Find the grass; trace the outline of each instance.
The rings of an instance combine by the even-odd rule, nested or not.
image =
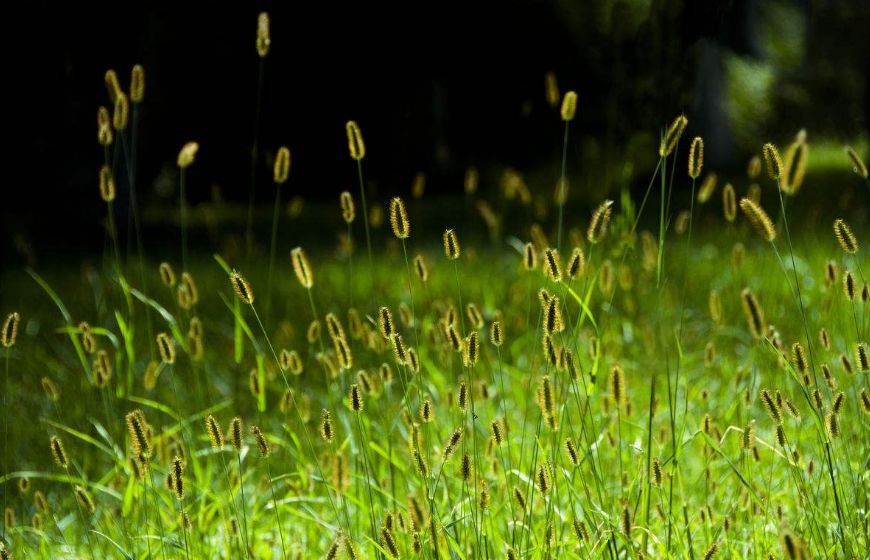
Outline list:
[[[393,228],[370,217],[386,200],[366,200],[361,132],[349,128],[348,181],[359,181],[361,213],[354,218],[353,199],[310,210],[317,226],[292,254],[278,244],[280,181],[277,177],[268,259],[255,257],[252,205],[244,229],[247,251],[234,262],[188,241],[189,219],[184,190],[195,149],[179,165],[179,262],[153,263],[139,241],[123,258],[111,204],[105,208],[111,245],[81,283],[63,264],[46,271],[12,271],[4,277],[3,314],[18,311],[3,325],[3,558],[117,557],[128,558],[641,558],[862,558],[868,547],[868,369],[866,344],[870,335],[863,220],[855,213],[858,248],[836,238],[830,226],[840,214],[817,208],[823,227],[801,227],[802,196],[785,196],[773,183],[758,204],[770,213],[761,237],[743,213],[733,222],[722,217],[721,196],[698,201],[672,129],[637,209],[627,189],[592,215],[566,200],[568,125],[565,121],[557,197],[533,223],[528,188],[515,173],[502,192],[472,189],[461,201],[445,198],[443,215],[417,205],[407,215],[401,199],[392,199]],[[117,130],[128,175],[117,187],[134,189],[136,132]],[[866,208],[867,187],[846,173],[836,177],[854,193],[853,204]],[[367,266],[353,266],[354,240],[365,237]],[[51,437],[62,440],[69,463],[54,464]],[[478,220],[467,215],[471,202],[500,210]],[[761,313],[746,317],[744,289],[754,294]],[[848,274],[856,284],[851,298],[843,283]],[[339,252],[321,241],[341,237]],[[583,255],[573,267],[559,255]]]

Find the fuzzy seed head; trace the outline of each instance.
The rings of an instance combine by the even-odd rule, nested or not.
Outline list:
[[[601,205],[599,205],[593,214],[587,232],[587,238],[590,243],[595,244],[603,240],[606,235],[612,212],[613,201],[609,200],[605,200]]]
[[[62,441],[56,436],[52,436],[50,439],[50,447],[52,455],[55,461],[61,468],[66,469],[68,468],[69,461]]]
[[[704,149],[704,143],[702,137],[695,137],[692,142],[689,153],[688,166],[688,174],[690,178],[697,179],[700,175],[703,167]]]
[[[8,314],[0,330],[0,344],[5,348],[10,348],[15,345],[17,337],[20,321],[20,316],[18,312],[13,312]]]
[[[771,242],[775,240],[777,235],[776,229],[774,224],[767,213],[761,206],[751,199],[745,197],[740,200],[740,207],[756,231],[766,240]]]
[[[859,248],[858,242],[856,237],[847,223],[841,219],[834,220],[833,228],[835,236],[843,251],[848,254],[854,254],[858,252]]]
[[[256,49],[260,58],[266,57],[269,51],[271,41],[270,34],[270,19],[267,12],[261,12],[258,16],[256,39]]]
[[[444,251],[447,258],[451,260],[455,260],[459,258],[460,254],[460,246],[454,230],[452,229],[447,229],[443,235],[443,239]]]
[[[191,141],[184,144],[180,150],[177,159],[178,168],[185,169],[194,163],[200,145],[196,142]]]
[[[173,364],[175,361],[176,353],[173,339],[166,333],[159,333],[156,338],[156,342],[161,359],[164,364]]]
[[[674,150],[688,123],[687,119],[684,115],[680,115],[672,122],[663,138],[661,140],[659,150],[659,156],[663,158],[669,156]]]
[[[560,112],[561,118],[564,122],[569,122],[573,120],[576,114],[577,98],[577,93],[574,91],[567,91],[563,99]]]
[[[296,247],[291,252],[291,258],[295,275],[300,284],[307,289],[311,289],[313,286],[313,276],[310,263],[305,252],[301,247]]]
[[[768,175],[773,181],[780,181],[783,173],[783,162],[778,150],[774,144],[770,143],[765,143],[763,146],[762,153]]]
[[[405,239],[409,237],[410,231],[410,225],[405,205],[400,197],[395,197],[391,199],[389,208],[391,228],[395,237],[399,239]]]
[[[228,431],[230,435],[230,441],[232,445],[237,451],[241,451],[243,444],[243,423],[241,417],[236,416],[231,420],[229,429]]]
[[[233,270],[230,275],[230,282],[238,298],[244,303],[248,305],[252,305],[254,301],[254,294],[247,280],[239,273],[237,271]]]
[[[357,161],[361,161],[365,156],[366,150],[359,126],[355,121],[348,121],[346,124],[346,129],[349,151],[351,158]]]
[[[278,185],[282,185],[288,180],[291,163],[291,153],[288,147],[282,146],[277,150],[273,166],[273,180]]]
[[[356,213],[355,208],[355,204],[352,196],[349,191],[343,191],[340,195],[340,206],[343,220],[348,224],[350,224],[354,221]]]

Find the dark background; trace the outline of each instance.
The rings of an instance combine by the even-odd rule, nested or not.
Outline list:
[[[202,150],[190,172],[189,198],[193,206],[220,198],[243,213],[247,205],[259,59],[255,50],[256,18],[261,9],[271,12],[272,48],[265,62],[257,200],[267,214],[273,197],[269,161],[277,146],[287,144],[294,155],[289,189],[310,199],[335,203],[341,189],[355,190],[355,168],[347,155],[344,122],[358,120],[369,151],[364,164],[374,196],[406,193],[416,171],[428,174],[427,197],[461,192],[463,172],[472,163],[481,169],[483,192],[495,191],[498,175],[508,165],[527,173],[532,189],[551,193],[560,154],[561,122],[544,100],[544,72],[555,71],[562,92],[576,88],[580,101],[569,157],[569,170],[592,186],[573,203],[590,206],[625,180],[642,190],[654,160],[658,130],[682,111],[690,117],[689,134],[705,136],[709,166],[740,171],[766,138],[785,143],[799,128],[808,127],[813,137],[842,143],[866,134],[870,83],[870,2],[659,1],[511,1],[412,3],[383,7],[367,2],[349,4],[309,2],[255,3],[28,3],[4,10],[7,145],[0,233],[0,268],[17,267],[29,261],[101,251],[105,209],[97,194],[97,171],[103,155],[96,141],[96,107],[109,104],[102,76],[108,67],[116,69],[126,91],[133,63],[146,68],[146,92],[141,117],[138,181],[146,231],[158,236],[177,206],[175,157],[187,140],[198,140]],[[723,60],[730,55],[764,64],[774,72],[777,85],[763,122],[749,123],[765,134],[755,147],[740,139],[724,110],[729,89]],[[635,148],[640,153],[630,174],[619,170]],[[119,198],[119,223],[125,224],[123,192]],[[789,14],[792,27],[782,25],[782,12]]]

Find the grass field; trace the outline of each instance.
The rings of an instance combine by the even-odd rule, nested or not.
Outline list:
[[[641,199],[623,194],[588,211],[548,200],[546,218],[534,221],[521,177],[508,174],[496,190],[478,193],[475,173],[469,173],[465,199],[452,200],[443,222],[420,227],[427,209],[415,196],[378,201],[380,217],[366,209],[362,132],[348,124],[349,174],[360,181],[360,191],[336,196],[326,219],[295,235],[301,246],[281,246],[273,229],[268,254],[227,259],[196,242],[188,246],[185,170],[195,163],[196,145],[185,145],[178,159],[181,194],[174,260],[162,263],[114,235],[115,178],[108,148],[101,188],[108,222],[105,252],[95,264],[9,272],[4,283],[0,357],[3,369],[2,558],[688,558],[867,558],[869,485],[868,298],[865,215],[850,229],[849,217],[819,209],[817,228],[799,222],[802,137],[783,146],[784,161],[767,145],[736,189],[706,182],[695,141],[683,136],[680,119],[664,129],[659,162]],[[852,206],[866,208],[869,192],[856,155],[842,155],[842,181],[855,191]],[[573,111],[568,97],[562,111],[566,144]],[[273,179],[279,189],[288,176],[278,156]],[[287,228],[287,217],[276,200],[274,227]],[[678,147],[694,156],[687,172]],[[131,178],[119,177],[117,187],[130,188]]]

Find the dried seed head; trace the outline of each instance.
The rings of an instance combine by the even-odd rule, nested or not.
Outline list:
[[[852,164],[853,171],[861,177],[867,180],[868,176],[868,169],[864,162],[856,151],[850,146],[846,146],[845,151]]]
[[[193,164],[199,148],[199,144],[196,142],[188,142],[184,144],[179,152],[177,159],[177,164],[179,168],[184,169]]]
[[[590,243],[595,244],[600,242],[605,237],[610,220],[613,201],[609,200],[605,200],[595,211],[592,216],[587,232],[587,238]]]
[[[346,131],[350,155],[353,160],[361,161],[364,157],[366,152],[365,149],[365,145],[359,127],[355,121],[348,121],[346,124]]]
[[[313,287],[313,275],[310,263],[304,251],[301,247],[296,247],[291,252],[291,256],[294,272],[299,282],[304,288],[309,289]]]
[[[15,345],[17,337],[20,320],[20,316],[18,312],[13,312],[8,314],[0,330],[0,345],[6,348],[10,348]]]
[[[270,19],[267,12],[261,12],[258,17],[256,40],[256,49],[259,56],[263,58],[268,54],[271,42],[270,33]]]
[[[245,304],[252,305],[254,301],[254,294],[248,282],[241,274],[234,270],[230,273],[230,281],[235,292],[238,298]]]
[[[50,439],[50,447],[52,455],[55,461],[61,468],[66,469],[68,468],[69,462],[63,443],[57,436],[52,436]]]
[[[166,333],[159,333],[156,338],[156,342],[161,359],[164,364],[172,364],[175,362],[176,354],[173,339]]]
[[[778,182],[781,180],[783,173],[783,163],[778,150],[774,144],[770,143],[764,143],[762,151],[768,175],[771,179]]]
[[[279,185],[283,184],[288,180],[291,163],[291,153],[288,147],[282,146],[277,150],[273,166],[273,179],[275,183]]]
[[[704,143],[702,137],[695,137],[692,142],[689,153],[688,166],[688,174],[690,178],[697,179],[700,175],[703,167],[704,149]]]
[[[395,197],[391,199],[389,208],[390,214],[390,219],[392,231],[395,237],[399,239],[405,239],[409,237],[410,229],[410,225],[404,203],[400,197]]]
[[[659,150],[660,157],[667,157],[673,152],[677,144],[687,125],[688,121],[684,115],[680,115],[672,122],[663,138],[661,140]]]
[[[460,254],[460,245],[453,229],[447,229],[443,235],[443,242],[445,254],[449,260],[455,260],[459,258]]]
[[[145,86],[145,74],[144,67],[140,64],[135,64],[131,70],[130,91],[130,100],[134,103],[140,103],[144,100]]]
[[[777,232],[773,223],[766,211],[758,204],[749,198],[743,197],[740,202],[740,207],[750,222],[759,234],[768,241],[773,242],[776,238]]]
[[[219,423],[213,415],[208,415],[205,420],[206,433],[208,434],[211,445],[214,450],[219,450],[223,448],[225,444],[225,440],[223,431]]]
[[[858,241],[848,224],[843,219],[838,219],[834,221],[833,227],[836,238],[843,251],[848,254],[854,254],[858,252],[859,248]]]
[[[243,444],[243,423],[241,417],[236,416],[231,420],[229,429],[228,431],[230,435],[230,441],[232,445],[237,451],[241,451]]]
[[[577,101],[577,95],[575,91],[568,91],[565,95],[563,99],[560,112],[562,121],[571,122],[575,117]]]

